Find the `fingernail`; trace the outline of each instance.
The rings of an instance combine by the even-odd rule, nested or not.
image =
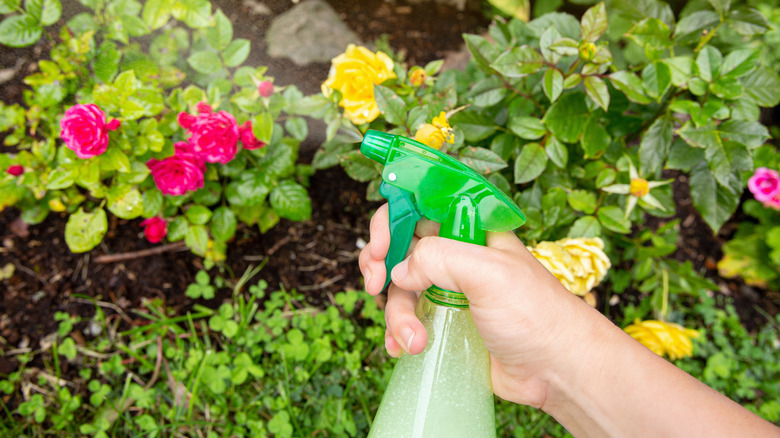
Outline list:
[[[411,347],[413,340],[415,336],[415,332],[410,328],[407,328],[403,330],[403,336],[406,340],[407,338],[406,345],[406,349],[407,353],[411,353]]]
[[[408,261],[405,260],[400,263],[392,270],[391,277],[395,283],[396,282],[402,280],[407,276],[408,272]]]

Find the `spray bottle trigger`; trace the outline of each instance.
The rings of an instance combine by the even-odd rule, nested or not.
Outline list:
[[[422,217],[417,207],[413,193],[399,188],[383,181],[379,189],[381,195],[388,200],[389,212],[390,246],[385,260],[386,270],[386,280],[383,289],[387,287],[391,280],[390,275],[393,268],[405,258],[411,243],[417,223]]]

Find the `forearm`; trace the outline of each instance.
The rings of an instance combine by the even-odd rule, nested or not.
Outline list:
[[[780,430],[705,385],[641,345],[595,311],[587,314],[589,342],[581,344],[581,348],[572,351],[566,360],[572,361],[571,366],[565,364],[550,375],[548,394],[543,409],[557,419],[575,436],[647,437],[780,436]]]

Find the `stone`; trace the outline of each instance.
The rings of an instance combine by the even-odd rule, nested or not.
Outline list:
[[[289,58],[298,65],[305,65],[311,63],[328,63],[333,58],[344,52],[349,44],[361,44],[359,38],[339,17],[332,7],[322,0],[306,0],[280,15],[272,22],[266,34],[268,53],[274,57],[285,57]]]

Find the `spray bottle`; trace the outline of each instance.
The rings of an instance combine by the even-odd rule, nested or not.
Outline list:
[[[440,288],[434,285],[422,294],[417,306],[417,314],[427,331],[427,346],[420,355],[403,355],[398,361],[371,428],[368,438],[401,437],[495,437],[496,430],[493,395],[490,377],[489,354],[473,323],[465,294]],[[417,221],[423,217],[441,223],[439,236],[485,246],[486,231],[507,231],[515,229],[525,222],[525,215],[503,192],[467,166],[447,155],[411,139],[369,129],[363,140],[360,150],[365,156],[384,165],[379,193],[388,200],[391,242],[386,261],[388,284],[393,267],[404,259],[410,246]],[[490,275],[475,271],[474,275]]]

